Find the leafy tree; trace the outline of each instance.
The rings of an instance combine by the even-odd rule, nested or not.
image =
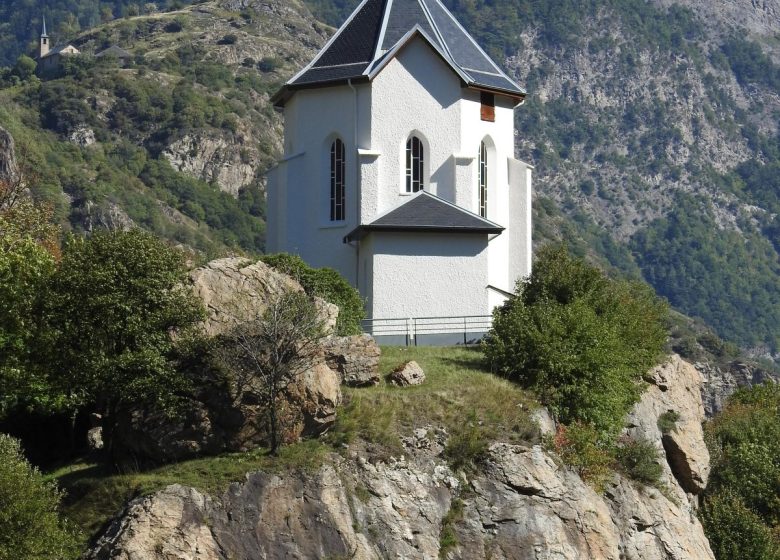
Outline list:
[[[172,331],[186,329],[202,316],[201,306],[183,284],[185,277],[183,255],[148,233],[135,230],[128,232],[96,232],[89,239],[72,238],[65,246],[61,263],[51,282],[46,314],[52,334],[48,345],[53,351],[49,362],[58,389],[76,405],[93,405],[106,415],[105,437],[110,447],[112,422],[119,407],[131,403],[150,402],[164,406],[173,404],[176,392],[187,388],[186,380],[175,368]]]
[[[361,322],[365,316],[363,301],[358,291],[354,288],[336,271],[330,268],[314,268],[305,263],[299,256],[280,253],[261,257],[263,262],[296,279],[309,295],[320,297],[339,307],[339,315],[336,327],[337,334],[344,336],[358,334],[362,332]]]
[[[494,312],[494,325],[483,347],[486,358],[493,370],[536,391],[563,423],[580,421],[593,425],[602,435],[615,434],[622,426],[623,417],[637,400],[642,390],[641,377],[657,361],[666,339],[664,323],[667,307],[645,284],[610,280],[602,272],[579,259],[571,257],[563,246],[548,246],[539,251],[531,277],[519,282],[514,297]]]
[[[233,375],[239,399],[248,391],[260,396],[260,403],[266,410],[269,430],[271,454],[275,454],[280,446],[283,423],[280,412],[282,398],[287,389],[298,381],[301,375],[315,364],[320,354],[320,343],[327,333],[325,324],[316,305],[310,297],[298,292],[289,292],[270,302],[262,317],[236,326],[226,338],[220,352],[221,360]]]
[[[0,560],[18,560],[22,559],[49,560],[66,560],[79,558],[79,547],[75,532],[58,517],[60,495],[55,486],[44,481],[43,476],[24,459],[18,441],[4,434],[0,434]]]
[[[780,386],[768,384],[738,391],[731,397],[723,411],[705,426],[705,434],[712,459],[712,474],[704,498],[702,518],[706,533],[719,560],[738,557],[765,560],[780,560],[780,540],[777,535],[780,524],[780,416]]]
[[[22,80],[27,80],[35,74],[37,63],[31,57],[24,55],[20,55],[18,58],[14,67],[14,74],[18,76]]]

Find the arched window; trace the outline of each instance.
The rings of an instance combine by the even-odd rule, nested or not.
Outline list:
[[[406,146],[406,193],[417,192],[424,189],[424,149],[422,141],[416,136],[413,136],[408,139]]]
[[[487,206],[488,184],[488,157],[487,147],[484,141],[480,145],[479,157],[478,178],[479,206],[479,215],[483,217],[487,217]]]
[[[346,172],[345,151],[345,145],[340,139],[336,139],[331,145],[330,156],[330,221],[341,221],[345,220],[345,176]]]

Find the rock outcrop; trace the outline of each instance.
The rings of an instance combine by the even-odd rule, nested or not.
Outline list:
[[[18,171],[15,150],[15,146],[14,139],[8,131],[0,126],[0,181],[12,181],[17,177]]]
[[[214,260],[190,273],[190,280],[194,292],[203,302],[207,312],[207,317],[203,324],[203,330],[209,337],[225,334],[238,324],[262,316],[266,309],[269,301],[289,291],[303,292],[301,285],[292,278],[259,261],[255,262],[239,257],[233,257]],[[322,319],[333,333],[338,315],[338,307],[315,297],[316,302],[322,313]]]
[[[259,558],[351,558],[357,560],[388,558],[421,559],[485,559],[712,560],[713,556],[687,495],[668,468],[663,479],[668,492],[646,487],[616,475],[601,496],[541,447],[493,443],[479,472],[469,477],[453,472],[441,457],[442,445],[417,445],[418,438],[428,440],[427,433],[405,439],[406,457],[371,464],[353,451],[348,458],[332,453],[316,472],[252,473],[219,496],[211,497],[178,485],[131,502],[122,516],[115,520],[86,557],[91,560],[216,560]],[[676,399],[694,398],[699,388],[691,367],[674,357],[667,364],[652,371],[650,392],[633,414],[635,433],[652,439],[663,453],[656,415],[671,406],[679,408],[682,423],[703,418],[700,401],[687,407]],[[698,449],[701,432],[692,432],[688,444]]]
[[[657,443],[660,451],[665,453],[667,466],[685,492],[698,494],[706,487],[710,468],[710,457],[703,438],[702,423],[705,417],[701,394],[702,376],[693,366],[674,354],[665,364],[652,369],[646,376],[649,386],[628,418],[628,433],[631,437]],[[657,420],[666,413],[670,413],[677,417],[674,428],[663,434]]]
[[[702,396],[707,417],[711,417],[722,409],[728,397],[741,387],[750,387],[768,382],[779,383],[780,378],[777,374],[765,369],[747,364],[741,361],[734,361],[724,366],[719,366],[704,362],[696,362],[694,365],[704,378],[704,384],[702,388]]]
[[[359,387],[374,385],[378,384],[380,380],[379,369],[379,361],[381,354],[381,350],[374,338],[367,334],[342,337],[332,336],[325,340],[323,348],[327,365],[339,374],[342,383],[348,386]]]

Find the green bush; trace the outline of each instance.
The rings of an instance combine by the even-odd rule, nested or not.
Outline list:
[[[339,307],[339,313],[336,329],[338,335],[344,336],[362,333],[361,322],[365,316],[363,301],[358,291],[354,288],[335,270],[328,268],[314,268],[305,263],[299,256],[280,253],[262,257],[261,261],[283,273],[295,278],[309,295],[320,297]]]
[[[741,558],[776,560],[780,557],[780,543],[778,539],[780,524],[780,393],[780,385],[768,384],[738,391],[732,396],[723,411],[705,426],[705,435],[712,459],[712,471],[709,484],[705,494],[702,521],[718,560]]]
[[[650,442],[643,440],[630,440],[615,449],[615,456],[620,470],[627,477],[647,485],[657,485],[663,472],[659,457],[658,449]]]
[[[666,339],[665,318],[667,307],[647,286],[638,283],[610,280],[601,271],[579,259],[571,257],[565,248],[548,246],[539,251],[531,277],[518,283],[515,296],[494,312],[493,327],[482,348],[493,371],[512,379],[537,392],[543,402],[565,424],[580,421],[590,424],[601,433],[615,435],[621,429],[624,416],[638,399],[642,389],[641,376],[658,361]]]
[[[770,529],[758,515],[745,506],[739,498],[729,493],[709,497],[700,511],[700,517],[713,552],[718,560],[744,559],[748,560],[780,560],[780,545]]]
[[[662,434],[666,435],[670,433],[676,429],[676,423],[679,419],[681,415],[675,411],[670,410],[660,415],[657,422],[657,425]]]
[[[56,487],[45,482],[40,473],[29,465],[22,455],[18,441],[0,433],[0,560],[63,560],[74,559],[79,556],[79,547],[75,532],[58,517],[60,495]]]

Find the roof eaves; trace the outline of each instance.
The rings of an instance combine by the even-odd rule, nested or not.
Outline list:
[[[454,16],[440,0],[429,0],[437,3],[442,8],[444,12],[455,24],[484,57],[496,70],[499,74],[514,84],[525,94],[525,89],[521,87],[500,68],[495,62],[481,47]],[[419,0],[424,4],[426,0]],[[428,9],[425,5],[426,13],[428,13]]]
[[[344,236],[343,241],[345,243],[362,240],[367,234],[373,232],[397,233],[410,232],[443,233],[466,234],[477,234],[488,235],[501,233],[506,229],[500,226],[490,227],[470,227],[427,225],[374,225],[369,224],[359,226]]]

